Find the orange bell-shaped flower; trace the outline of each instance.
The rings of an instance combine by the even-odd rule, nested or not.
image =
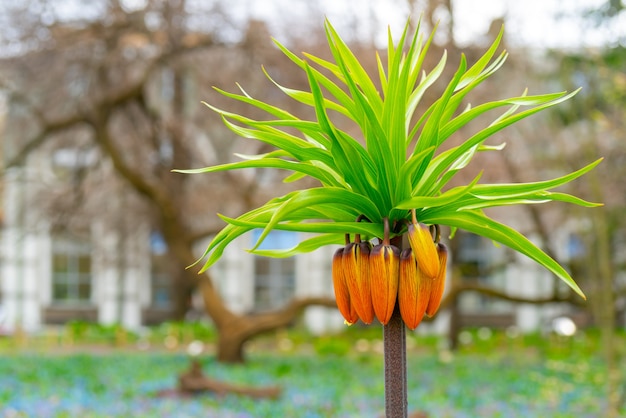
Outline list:
[[[437,243],[437,249],[438,259],[440,267],[438,276],[432,281],[432,287],[431,294],[425,314],[431,317],[436,313],[440,306],[444,291],[446,278],[446,271],[448,251],[446,246],[442,243]]]
[[[347,245],[343,252],[342,266],[344,273],[351,303],[354,307],[360,319],[366,324],[371,324],[374,317],[374,311],[372,303],[372,299],[370,281],[370,267],[369,260],[371,247],[369,242],[361,242],[359,234],[357,234],[354,242]]]
[[[396,301],[398,288],[399,262],[400,250],[395,246],[390,244],[388,220],[385,217],[385,236],[382,243],[373,247],[370,253],[370,282],[371,286],[372,302],[376,318],[384,325],[388,323],[393,313]]]
[[[398,292],[398,302],[401,315],[404,322],[409,329],[413,330],[419,325],[429,304],[433,279],[426,277],[420,269],[417,261],[411,248],[404,249],[400,256]]]
[[[338,308],[345,320],[346,324],[350,325],[358,321],[358,316],[356,310],[352,304],[344,273],[343,262],[343,258],[344,248],[340,248],[335,253],[333,257],[332,268],[332,275],[335,297]]]

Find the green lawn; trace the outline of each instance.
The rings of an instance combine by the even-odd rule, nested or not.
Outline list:
[[[4,340],[0,360],[0,417],[7,417],[325,417],[380,417],[384,410],[382,361],[376,332],[356,330],[334,337],[313,337],[298,333],[281,333],[256,342],[248,348],[250,360],[244,365],[225,365],[216,363],[209,352],[201,356],[206,374],[217,379],[249,385],[281,385],[284,394],[277,400],[255,400],[230,395],[223,397],[208,395],[185,399],[157,397],[160,391],[175,388],[177,375],[188,367],[189,359],[182,349],[170,351],[155,345],[143,352],[130,344],[122,349],[109,346],[79,345],[66,349],[28,343],[28,349],[20,352]],[[437,348],[442,342],[435,338],[410,338],[408,357],[409,403],[411,410],[423,410],[433,417],[602,417],[606,403],[604,383],[606,371],[598,354],[598,338],[592,334],[580,334],[570,340],[532,336],[509,338],[503,333],[474,333],[464,334],[465,345],[455,354]]]

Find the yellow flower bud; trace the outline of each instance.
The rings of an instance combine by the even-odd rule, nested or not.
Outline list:
[[[428,227],[424,225],[415,222],[408,225],[408,239],[419,268],[425,275],[431,278],[436,278],[439,273],[440,265],[436,249],[436,245],[433,241],[432,236]]]

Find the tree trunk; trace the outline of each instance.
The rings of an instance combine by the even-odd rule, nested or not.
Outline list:
[[[599,291],[595,293],[600,302],[599,316],[598,321],[601,329],[603,352],[606,362],[607,374],[608,418],[616,418],[620,416],[621,396],[621,374],[619,366],[619,354],[617,350],[615,335],[616,320],[613,272],[611,256],[609,227],[606,221],[606,214],[602,207],[594,210],[594,227],[596,235],[597,265],[597,270],[599,274]]]
[[[448,341],[449,349],[454,351],[458,348],[459,340],[459,334],[461,330],[460,315],[458,304],[458,299],[459,293],[455,293],[453,297],[450,301],[449,307],[451,311],[450,316],[450,320],[448,334]]]
[[[236,330],[221,329],[218,334],[218,341],[216,357],[219,362],[228,363],[242,363],[245,361],[244,350],[244,344],[249,338]]]
[[[592,219],[593,225],[593,245],[589,246],[593,260],[592,266],[593,277],[597,278],[594,295],[597,299],[596,308],[597,322],[601,329],[603,353],[605,360],[607,372],[607,380],[606,384],[608,401],[607,418],[615,418],[620,416],[620,409],[622,401],[621,386],[621,373],[619,365],[619,359],[620,355],[617,349],[615,336],[616,320],[615,285],[614,280],[615,274],[613,269],[610,226],[608,211],[604,208],[594,208]],[[596,172],[591,172],[589,176],[595,201],[604,201],[601,186],[601,180]]]

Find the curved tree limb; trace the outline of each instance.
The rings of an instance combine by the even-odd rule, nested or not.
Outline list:
[[[334,297],[306,297],[293,299],[283,308],[270,312],[249,316],[249,320],[254,324],[254,334],[265,332],[274,329],[287,326],[293,322],[296,317],[302,313],[304,309],[310,306],[319,306],[333,308],[337,307],[336,302]]]
[[[454,284],[447,293],[442,301],[440,309],[445,309],[449,307],[454,299],[458,298],[461,293],[468,292],[476,292],[486,296],[516,303],[535,304],[535,305],[551,303],[568,303],[577,306],[583,306],[585,302],[571,294],[565,297],[556,295],[541,297],[527,297],[511,295],[503,291],[476,283],[462,283],[460,284]]]

